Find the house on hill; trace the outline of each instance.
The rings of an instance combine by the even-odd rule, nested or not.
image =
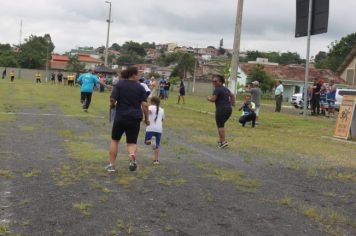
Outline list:
[[[337,73],[343,80],[353,87],[356,87],[356,45],[355,45],[344,61],[339,68],[338,67]]]
[[[294,93],[302,92],[304,86],[305,72],[305,67],[302,65],[272,65],[266,64],[262,66],[264,66],[264,70],[271,75],[274,80],[281,80],[284,86],[285,99],[289,100]],[[347,86],[344,80],[342,79],[329,69],[321,69],[309,68],[309,84],[313,83],[314,78],[320,78],[327,82],[333,79],[338,87],[345,87]],[[243,63],[245,64],[241,64],[242,71],[248,76],[254,64]],[[252,82],[251,80],[247,82]]]
[[[69,61],[69,57],[66,55],[61,55],[53,54],[50,63],[51,69],[54,70],[66,71],[67,66]],[[92,57],[90,55],[84,54],[78,54],[77,53],[79,62],[84,64],[85,68],[85,69],[89,69],[94,68],[99,65],[103,64],[103,61]]]

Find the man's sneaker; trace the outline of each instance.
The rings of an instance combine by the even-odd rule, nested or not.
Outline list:
[[[116,172],[115,168],[111,165],[113,164],[110,164],[105,167],[105,168],[107,172],[112,173]]]
[[[160,163],[158,160],[154,160],[153,163],[153,165],[159,165]]]
[[[156,148],[156,141],[155,137],[152,137],[151,140],[151,146],[154,151]]]
[[[136,162],[134,162],[130,161],[129,170],[131,171],[135,171],[137,169],[137,165]]]
[[[219,149],[222,149],[228,147],[228,142],[224,141],[225,142],[221,142],[218,146]]]

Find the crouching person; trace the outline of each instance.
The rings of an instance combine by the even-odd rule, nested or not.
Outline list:
[[[239,120],[239,123],[241,123],[243,127],[244,127],[247,122],[252,122],[252,128],[256,127],[255,126],[256,120],[256,115],[255,110],[256,108],[255,103],[251,102],[251,95],[245,95],[245,99],[244,103],[239,109],[239,111],[242,111],[242,115]]]

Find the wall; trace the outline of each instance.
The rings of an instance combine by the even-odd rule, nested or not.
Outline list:
[[[356,85],[356,56],[354,59],[344,71],[341,75],[340,77],[344,80],[348,82],[349,83],[351,82],[351,85]],[[351,81],[348,81],[347,78],[347,71],[351,69],[353,69],[353,80]]]
[[[45,76],[46,72],[45,70],[27,69],[13,68],[7,67],[7,75],[6,79],[10,79],[10,73],[13,69],[15,72],[15,79],[35,80],[35,74],[38,70],[41,74],[42,80],[45,80]],[[52,70],[48,70],[48,77],[50,80],[50,75],[52,72]],[[2,74],[4,67],[0,67],[0,73]],[[66,77],[68,73],[66,72],[62,72],[65,78]],[[53,70],[57,75],[58,71],[57,70]]]

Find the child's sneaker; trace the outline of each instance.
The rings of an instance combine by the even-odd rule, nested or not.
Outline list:
[[[225,142],[221,142],[218,146],[219,149],[222,149],[228,147],[228,142],[224,141]]]
[[[129,170],[131,171],[135,171],[137,169],[137,165],[136,162],[130,161]]]
[[[153,163],[153,165],[159,165],[160,163],[158,160],[154,160]]]
[[[106,166],[105,169],[107,172],[112,173],[116,172],[115,168],[111,165],[113,164],[110,164]]]

